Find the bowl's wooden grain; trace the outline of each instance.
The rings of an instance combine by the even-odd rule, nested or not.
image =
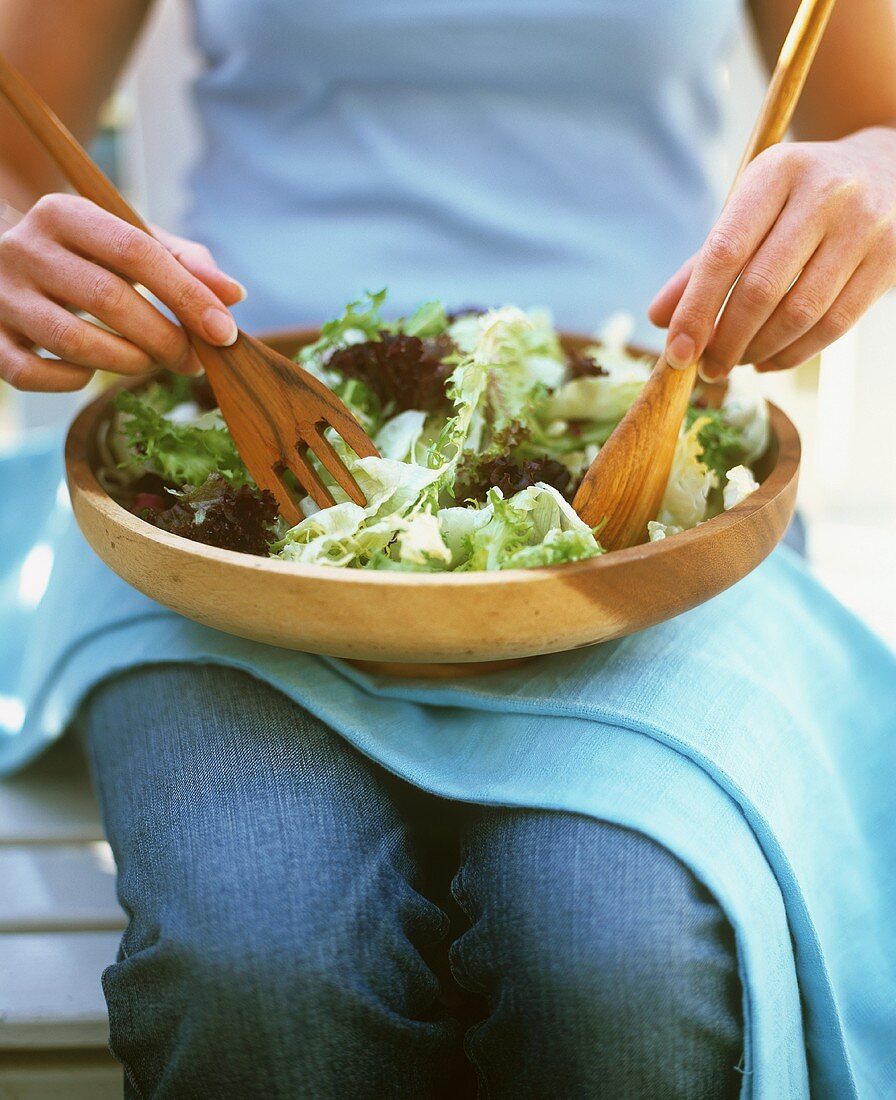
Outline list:
[[[355,659],[381,671],[384,662],[393,673],[449,676],[496,667],[494,663],[571,649],[628,635],[693,608],[740,580],[766,557],[783,536],[795,506],[801,447],[795,427],[779,409],[771,405],[772,443],[757,471],[761,487],[739,506],[679,536],[578,563],[533,570],[431,575],[329,569],[253,557],[198,544],[156,529],[113,502],[94,475],[94,438],[112,395],[104,394],[81,412],[70,429],[66,445],[66,468],[75,516],[91,547],[118,575],[148,596],[196,621],[233,634],[282,647]],[[314,334],[304,330],[269,338],[277,349],[289,355]],[[582,345],[582,338],[568,337],[570,344]]]

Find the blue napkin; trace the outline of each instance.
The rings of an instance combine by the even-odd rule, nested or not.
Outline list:
[[[797,558],[783,548],[733,589],[685,615],[622,641],[538,659],[519,668],[455,683],[413,681],[365,675],[343,663],[243,641],[184,620],[126,586],[88,551],[55,489],[59,458],[50,448],[0,460],[3,548],[10,558],[0,568],[0,770],[20,767],[66,727],[87,690],[111,673],[146,662],[189,661],[228,664],[263,678],[331,725],[367,755],[425,790],[466,801],[560,809],[592,815],[642,831],[677,854],[716,897],[735,928],[747,1023],[743,1098],[884,1097],[896,1092],[896,658],[814,580]]]

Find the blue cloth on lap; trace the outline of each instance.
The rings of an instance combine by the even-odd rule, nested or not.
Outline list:
[[[120,581],[92,555],[75,528],[63,497],[49,491],[59,478],[58,445],[0,459],[3,549],[0,586],[0,769],[20,767],[67,726],[86,692],[102,678],[136,664],[164,661],[214,662],[243,668],[274,685],[334,727],[363,752],[416,785],[453,799],[578,811],[640,830],[673,851],[716,896],[735,929],[745,998],[746,1041],[744,1098],[890,1096],[896,1091],[896,826],[893,813],[896,766],[896,658],[814,580],[796,556],[783,547],[745,580],[697,610],[625,640],[536,660],[517,669],[454,683],[398,680],[362,674],[344,663],[250,643],[192,623],[156,605]]]

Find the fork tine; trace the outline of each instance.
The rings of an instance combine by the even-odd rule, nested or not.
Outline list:
[[[283,482],[276,468],[271,468],[270,473],[266,474],[266,466],[257,469],[254,478],[259,489],[270,491],[277,501],[279,512],[285,521],[291,526],[297,525],[304,517],[293,498],[287,487]],[[264,470],[266,476],[261,476]]]
[[[306,440],[308,448],[312,451],[324,467],[352,501],[362,507],[366,507],[367,501],[365,496],[354,477],[331,443],[325,436],[323,431],[319,425],[313,432],[313,440]]]
[[[351,448],[359,458],[372,457],[380,457],[378,451],[367,434],[355,418],[349,413],[331,406],[327,409],[322,422],[334,429],[337,433]]]
[[[298,442],[293,453],[289,457],[288,467],[292,472],[301,486],[320,508],[326,508],[335,504],[335,500],[326,486],[307,458],[306,453],[307,444],[303,440]]]

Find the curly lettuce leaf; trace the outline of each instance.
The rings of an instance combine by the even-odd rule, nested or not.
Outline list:
[[[201,486],[169,491],[171,500],[167,508],[160,511],[149,509],[142,517],[162,530],[202,543],[240,552],[265,556],[275,535],[277,504],[272,494],[247,485],[236,488],[218,473],[213,473]]]
[[[516,422],[527,424],[549,391],[561,383],[565,370],[565,357],[548,315],[537,311],[527,313],[513,307],[506,307],[481,316],[479,336],[472,353],[474,359],[490,368],[487,391],[491,432],[497,434]]]
[[[507,433],[526,435],[536,428],[538,411],[551,387],[557,384],[563,375],[565,360],[556,335],[543,314],[527,313],[513,307],[505,307],[474,318],[475,336],[449,378],[448,393],[455,406],[454,415],[448,420],[430,452],[429,463],[442,469],[442,487],[451,492],[458,467],[465,454],[481,456],[505,450]],[[454,337],[456,324],[451,331]]]
[[[365,554],[369,556],[374,550],[386,544],[391,536],[378,542],[370,531],[364,531],[366,518],[365,509],[348,501],[313,513],[289,531],[283,539],[273,544],[271,550],[274,555],[295,563],[345,567],[359,562]]]
[[[152,380],[140,390],[139,397],[142,402],[164,415],[168,414],[181,407],[196,408],[193,399],[193,378],[171,372]]]
[[[116,397],[116,408],[119,414],[116,427],[127,442],[129,457],[124,464],[132,463],[136,470],[153,472],[169,483],[178,486],[200,486],[215,472],[235,486],[251,483],[250,477],[219,411],[214,410],[192,420],[181,422],[159,411],[160,402],[154,393],[149,398],[124,390]]]
[[[431,567],[437,564],[443,567],[451,564],[452,554],[443,537],[438,517],[429,510],[415,513],[406,519],[404,525],[397,535],[397,557],[401,562],[418,566]]]
[[[540,410],[530,441],[522,447],[522,453],[527,456],[541,455],[549,457],[565,465],[574,480],[581,476],[640,392],[652,368],[649,360],[633,357],[623,350],[612,346],[585,348],[579,355],[599,361],[602,373],[577,377],[565,381],[550,394]]]
[[[508,556],[501,568],[531,568],[585,560],[603,553],[603,549],[596,543],[593,534],[575,530],[567,530],[551,529],[540,543],[523,547]]]
[[[328,353],[347,344],[377,339],[380,331],[386,326],[381,313],[388,291],[384,288],[375,293],[367,292],[364,297],[347,305],[342,315],[324,324],[319,337],[315,342],[300,349],[297,359],[307,368],[319,368]]]
[[[584,524],[565,499],[553,488],[543,483],[527,488],[507,499],[495,488],[489,494],[487,507],[479,511],[476,524],[465,538],[466,557],[458,567],[462,570],[494,570],[585,559],[604,553],[591,528]]]
[[[374,293],[368,292],[361,298],[348,304],[340,316],[324,324],[316,341],[300,349],[297,358],[306,368],[319,370],[330,353],[349,344],[378,340],[382,332],[402,333],[423,339],[440,335],[448,329],[448,319],[443,303],[437,300],[425,302],[409,317],[393,321],[386,320],[382,312],[388,297],[387,288]]]
[[[346,405],[368,434],[372,436],[382,427],[384,420],[382,405],[370,387],[358,379],[337,379],[334,375],[328,380],[321,378]]]
[[[341,567],[384,568],[408,565],[420,567],[444,567],[450,560],[450,552],[439,535],[437,519],[424,512],[405,517],[398,513],[388,513],[379,518],[365,514],[366,510],[349,501],[317,512],[303,521],[289,532],[284,539],[272,546],[272,552],[283,559],[300,563]]]
[[[729,422],[723,409],[699,409],[691,405],[687,411],[685,421],[687,430],[699,419],[702,425],[697,435],[702,449],[701,460],[706,466],[714,471],[720,479],[724,478],[726,471],[739,461],[745,452],[743,435],[740,429]]]
[[[411,517],[432,507],[430,489],[438,481],[439,471],[413,464],[375,457],[354,460],[347,452],[344,456],[367,501],[366,508],[352,503],[337,485],[332,488],[337,502],[335,506],[315,512],[290,530],[271,548],[274,554],[289,560],[310,564],[366,566],[382,551],[407,530]],[[417,529],[418,538],[422,533],[422,528]],[[412,539],[407,545],[413,549]]]

